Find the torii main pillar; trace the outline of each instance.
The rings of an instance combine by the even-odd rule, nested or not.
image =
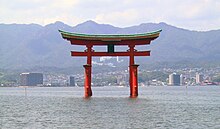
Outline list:
[[[135,46],[136,45],[129,45],[129,50],[128,50],[130,54],[129,57],[130,57],[129,61],[130,59],[129,64],[129,76],[130,92],[130,97],[133,98],[137,97],[138,95],[138,91],[137,93],[138,89],[137,76],[132,75],[134,74],[134,71],[137,72],[137,68],[133,66],[135,65],[134,55],[135,49],[134,50]],[[134,85],[134,83],[136,88],[135,90]]]
[[[130,66],[132,70],[131,69],[130,77],[131,75],[131,79],[130,83],[132,83],[130,88],[131,90],[130,98],[131,97],[132,98],[136,98],[138,95],[138,66],[140,65],[134,64]]]
[[[92,72],[92,47],[94,46],[90,45],[86,45],[87,49],[86,51],[87,53],[87,63],[88,64],[84,65],[85,71],[85,80],[84,84],[85,94],[84,93],[85,98],[91,97],[92,95],[91,83],[92,81],[91,82],[92,74],[91,76]]]

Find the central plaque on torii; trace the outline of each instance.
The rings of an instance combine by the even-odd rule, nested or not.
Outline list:
[[[150,51],[139,51],[135,49],[135,46],[140,45],[149,45],[151,41],[159,37],[161,30],[146,33],[138,34],[115,35],[107,35],[101,34],[97,35],[85,34],[72,33],[60,30],[59,31],[63,38],[71,42],[72,45],[82,45],[87,47],[88,48],[84,51],[80,52],[76,51],[71,51],[71,56],[86,56],[87,58],[87,64],[84,65],[85,71],[85,80],[84,84],[85,92],[85,97],[91,97],[92,95],[91,83],[92,63],[92,57],[95,56],[126,56],[130,57],[129,66],[129,72],[130,78],[129,76],[130,86],[130,97],[134,98],[138,96],[138,69],[137,69],[139,65],[135,64],[134,57],[137,56],[150,56]],[[93,50],[93,46],[107,46],[107,49],[108,48],[106,52],[97,52]],[[128,46],[128,50],[126,51],[116,52],[115,50],[115,46]]]

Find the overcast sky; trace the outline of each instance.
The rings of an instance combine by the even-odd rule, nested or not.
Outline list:
[[[99,23],[109,24],[120,27],[125,27],[135,25],[142,23],[147,23],[152,22],[154,23],[165,22],[168,24],[187,29],[194,30],[207,30],[220,29],[220,0],[0,0],[0,23],[35,23],[39,24],[44,25],[57,21],[61,21],[69,25],[73,26],[88,20],[93,20]]]

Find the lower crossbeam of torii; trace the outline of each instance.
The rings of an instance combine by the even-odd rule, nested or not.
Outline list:
[[[92,57],[97,56],[128,56],[129,58],[129,75],[130,93],[130,97],[135,99],[138,95],[138,66],[140,65],[135,64],[134,56],[150,56],[150,51],[137,51],[134,46],[141,45],[148,45],[152,42],[151,41],[157,38],[162,30],[151,32],[139,34],[116,35],[105,35],[101,34],[97,35],[85,34],[72,33],[59,30],[63,38],[71,42],[72,45],[79,45],[86,46],[86,50],[82,52],[75,51],[71,51],[71,56],[83,57],[87,57],[87,64],[83,65],[85,69],[85,80],[84,84],[85,94],[84,93],[85,98],[91,97],[92,95],[92,90],[91,85],[92,79]],[[96,52],[92,49],[93,47],[94,46],[107,46],[108,49],[107,52]],[[127,51],[119,52],[115,52],[115,46],[128,46],[128,50]]]

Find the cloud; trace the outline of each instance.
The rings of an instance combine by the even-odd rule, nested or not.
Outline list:
[[[117,24],[122,26],[125,22],[125,20],[127,24],[131,24],[134,23],[139,16],[138,17],[138,12],[135,10],[126,10],[124,11],[120,11],[119,13],[119,11],[107,13],[108,14],[102,13],[98,14],[95,18],[94,20],[100,23],[106,23],[110,24],[113,23],[117,23]]]
[[[185,1],[170,0],[127,0],[63,0],[13,0],[13,2],[6,0],[0,0],[0,22],[5,23],[36,23],[44,25],[59,20],[71,25],[75,25],[84,21],[89,20],[94,20],[100,23],[107,23],[122,27],[127,26],[136,25],[141,23],[152,22],[166,22],[170,24],[188,29],[201,30],[220,29],[220,1],[216,0],[183,0]]]

